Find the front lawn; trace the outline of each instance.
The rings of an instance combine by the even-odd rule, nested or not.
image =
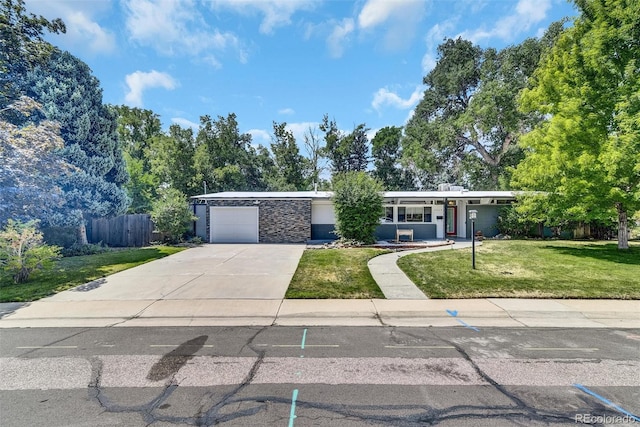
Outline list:
[[[378,255],[389,252],[384,250],[369,248],[347,248],[343,249],[311,249],[304,252],[297,269],[286,293],[286,298],[353,299],[384,298],[384,295],[372,277],[367,266],[367,261]]]
[[[605,242],[549,241],[512,241],[486,241],[476,249],[476,270],[471,269],[471,249],[452,250],[410,255],[400,258],[397,264],[417,286],[430,298],[475,298],[498,297],[535,298],[595,298],[640,299],[640,244],[632,241],[630,251],[618,251],[616,243]]]
[[[40,271],[34,272],[26,283],[14,284],[11,278],[5,274],[0,277],[0,302],[20,302],[33,301],[50,295],[138,265],[179,252],[185,248],[180,247],[154,246],[155,247],[115,250],[98,254],[63,258],[57,262],[53,269],[45,272]]]

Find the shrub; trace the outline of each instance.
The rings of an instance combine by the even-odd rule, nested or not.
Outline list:
[[[44,242],[50,245],[59,246],[63,248],[69,248],[78,243],[77,234],[77,227],[48,226],[41,228],[44,240]]]
[[[90,244],[82,245],[77,243],[67,248],[61,249],[62,256],[67,257],[80,256],[98,254],[103,253],[109,251],[109,248],[100,244]]]
[[[21,283],[26,281],[34,270],[50,268],[55,260],[60,258],[60,248],[56,246],[44,245],[42,233],[37,229],[38,221],[34,220],[25,223],[9,219],[6,226],[0,233],[0,264],[3,270],[11,274],[15,283]]]
[[[381,183],[364,172],[347,172],[334,177],[334,194],[333,199],[336,216],[336,233],[342,240],[353,240],[366,244],[375,243],[374,233],[383,214],[383,188]]]
[[[152,208],[151,217],[157,231],[164,233],[167,239],[172,242],[176,242],[180,241],[185,232],[189,230],[191,223],[197,219],[189,208],[185,195],[177,189],[171,188],[160,190],[159,199],[152,203]]]

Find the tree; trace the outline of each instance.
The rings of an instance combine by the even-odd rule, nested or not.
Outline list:
[[[325,114],[322,122],[319,127],[321,131],[325,133],[325,151],[327,158],[331,161],[332,174],[337,174],[350,171],[366,171],[369,162],[368,155],[368,138],[366,133],[369,129],[363,124],[356,126],[352,132],[346,135],[339,130],[335,120],[329,120],[327,115]]]
[[[251,146],[251,135],[239,131],[236,115],[232,113],[226,117],[218,116],[218,120],[213,120],[208,116],[201,116],[201,125],[197,135],[194,162],[197,180],[199,182],[206,181],[209,191],[259,191],[266,187],[259,165],[257,150]]]
[[[60,252],[61,248],[44,244],[43,239],[43,235],[37,230],[38,220],[33,220],[25,223],[9,219],[5,227],[0,232],[0,265],[3,269],[11,274],[15,283],[24,283],[35,269],[46,269],[51,267],[53,261],[60,258]]]
[[[321,143],[321,141],[316,132],[310,125],[303,135],[305,149],[307,153],[308,172],[309,188],[313,188],[314,185],[321,186],[326,183],[322,176],[322,175],[326,170],[326,161],[325,148]]]
[[[580,13],[572,27],[565,30],[552,50],[544,59],[536,72],[533,87],[524,92],[521,102],[523,110],[536,112],[545,116],[545,120],[522,139],[521,144],[526,153],[526,158],[515,170],[514,185],[522,189],[544,191],[532,199],[526,197],[521,207],[522,211],[539,212],[542,205],[546,217],[585,221],[618,218],[618,249],[628,249],[628,218],[640,209],[640,3],[628,1],[590,0],[575,0]]]
[[[64,145],[58,123],[46,120],[27,122],[19,127],[0,118],[0,224],[4,224],[9,218],[26,221],[33,219],[40,219],[49,224],[56,222],[56,216],[65,204],[64,195],[59,184],[61,178],[75,169],[59,155]],[[14,114],[19,114],[29,120],[41,106],[31,99],[23,96],[1,111],[12,110]]]
[[[128,213],[141,213],[148,212],[151,208],[151,203],[157,195],[157,189],[159,185],[158,178],[151,173],[151,160],[156,157],[150,154],[150,147],[152,140],[163,136],[159,116],[150,110],[121,106],[108,106],[117,116],[117,132],[121,145],[129,179],[125,187],[131,201],[128,209]]]
[[[447,40],[438,47],[439,58],[435,67],[424,79],[427,88],[412,117],[406,125],[403,143],[405,157],[413,160],[434,179],[432,187],[439,182],[455,182],[474,189],[493,189],[508,185],[508,167],[517,165],[523,154],[516,144],[519,135],[529,129],[540,117],[518,111],[517,102],[520,91],[526,86],[544,51],[552,44],[561,28],[561,22],[552,25],[542,39],[528,39],[519,45],[511,46],[499,51],[492,48],[484,49],[460,38]]]
[[[414,178],[411,169],[401,166],[400,162],[402,155],[401,141],[402,135],[402,128],[393,126],[380,129],[372,140],[372,153],[374,168],[372,172],[372,176],[379,180],[387,191],[406,190],[411,190],[415,189]]]
[[[66,33],[66,27],[62,20],[56,19],[49,21],[43,17],[32,14],[27,15],[23,0],[1,0],[0,5],[0,109],[4,107],[20,97],[22,87],[21,82],[26,73],[38,65],[45,64],[54,47],[43,40],[43,32],[48,31],[54,33]]]
[[[198,219],[193,214],[188,205],[185,195],[175,188],[166,188],[159,191],[159,198],[153,202],[151,217],[157,230],[167,235],[168,240],[175,242],[179,241],[182,237],[189,229],[192,221]]]
[[[97,79],[86,64],[67,52],[55,51],[45,66],[37,66],[33,71],[28,73],[25,79],[25,92],[42,104],[43,115],[48,119],[57,121],[60,125],[60,130],[65,146],[62,153],[65,160],[77,168],[69,177],[62,177],[61,186],[64,191],[69,225],[78,225],[79,241],[82,245],[87,242],[83,216],[103,217],[117,215],[126,211],[129,201],[124,188],[128,178],[121,147],[116,130],[117,126],[115,113],[102,104],[102,93]]]
[[[292,132],[286,129],[286,122],[280,123],[273,122],[273,128],[274,132],[273,141],[271,145],[271,151],[273,155],[273,165],[272,174],[270,178],[270,187],[279,191],[291,191],[302,190],[306,188],[305,172],[307,164],[305,158],[300,153],[294,136]]]
[[[381,183],[362,171],[352,171],[334,175],[333,187],[334,191],[333,200],[336,217],[336,233],[341,239],[354,240],[361,243],[368,244],[375,242],[374,232],[380,223],[380,219],[383,214],[383,188]]]
[[[170,126],[168,135],[159,135],[151,139],[147,155],[150,159],[151,172],[156,182],[177,189],[183,193],[189,195],[200,194],[202,183],[197,181],[194,165],[195,142],[192,128],[183,128],[176,124]]]

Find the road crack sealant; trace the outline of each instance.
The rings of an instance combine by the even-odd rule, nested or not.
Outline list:
[[[97,402],[106,412],[139,414],[147,425],[152,425],[157,422],[180,425],[188,425],[207,426],[244,417],[251,416],[266,408],[267,405],[274,402],[283,404],[288,403],[288,399],[273,396],[247,399],[241,398],[234,398],[251,383],[262,363],[266,354],[265,350],[256,348],[253,342],[268,327],[263,327],[254,334],[241,349],[240,354],[247,346],[258,356],[244,380],[230,391],[226,393],[214,402],[210,403],[210,407],[205,410],[207,405],[203,404],[194,416],[179,417],[159,414],[155,412],[179,387],[176,376],[184,363],[179,363],[173,367],[174,371],[168,372],[157,363],[149,374],[154,377],[161,373],[163,378],[169,373],[171,377],[157,396],[146,403],[139,405],[128,406],[115,404],[110,401],[101,385],[101,380],[103,369],[103,362],[97,357],[89,359],[92,369],[91,380],[88,386],[88,394],[90,399]],[[220,414],[220,410],[231,404],[240,404],[249,402],[258,403],[258,406],[238,411],[228,414]],[[178,348],[196,347],[198,350],[205,344],[201,336],[188,341]],[[210,399],[214,397],[213,392],[206,392],[201,399]],[[186,360],[181,358],[179,362],[188,360],[189,354]],[[192,351],[191,357],[196,352]],[[176,354],[176,349],[172,353]]]
[[[517,422],[538,422],[550,424],[564,424],[575,421],[573,417],[565,414],[541,410],[528,404],[522,399],[505,388],[483,371],[462,346],[438,335],[433,329],[429,329],[431,335],[454,348],[486,384],[480,387],[489,387],[508,399],[512,404],[492,405],[452,405],[445,408],[436,408],[427,402],[423,404],[353,405],[346,403],[325,403],[306,399],[303,394],[296,395],[297,421],[302,423],[323,420],[349,421],[372,425],[392,425],[413,426],[436,425],[447,422],[495,419]],[[101,387],[102,363],[98,358],[91,358],[92,379],[89,385],[89,397],[100,405],[106,412],[127,413],[138,413],[149,426],[159,422],[170,424],[205,426],[252,417],[262,411],[272,411],[274,406],[290,409],[292,401],[290,396],[274,395],[239,396],[253,381],[265,358],[266,350],[253,342],[268,326],[259,329],[242,347],[240,353],[247,347],[258,356],[242,382],[217,399],[213,391],[204,392],[201,399],[210,401],[202,404],[194,415],[181,417],[158,414],[158,410],[180,386],[175,380],[176,372],[156,397],[141,405],[125,406],[111,403]],[[400,335],[404,334],[415,340],[424,340],[425,337],[389,326],[391,339],[397,343],[403,343]],[[587,405],[603,414],[615,414],[604,406],[580,397]],[[287,418],[273,414],[285,424]],[[228,412],[230,405],[238,405],[232,412]],[[242,409],[245,404],[251,406]],[[317,411],[326,412],[320,415]]]

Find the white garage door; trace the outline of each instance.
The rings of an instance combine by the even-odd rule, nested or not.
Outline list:
[[[211,243],[258,243],[258,207],[210,207],[210,239]]]

